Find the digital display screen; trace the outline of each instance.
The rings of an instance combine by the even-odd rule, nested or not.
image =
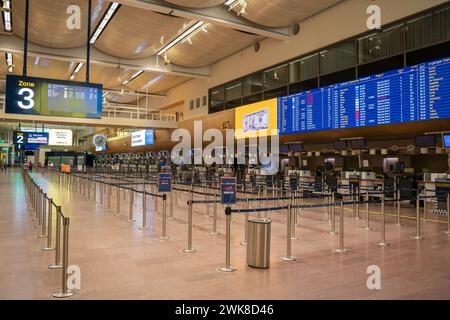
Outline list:
[[[290,149],[289,151],[289,145],[285,144],[283,144],[279,146],[280,150],[279,152],[282,153],[287,153],[285,154],[289,153]]]
[[[347,142],[345,141],[335,141],[333,144],[334,151],[335,150],[346,150],[347,148]]]
[[[134,132],[132,132],[131,137],[131,147],[150,145],[154,144],[154,130],[152,129],[145,129],[147,130],[142,130]]]
[[[418,65],[342,83],[278,98],[278,122],[277,126],[280,134],[287,134],[370,126],[427,120],[450,118],[450,58],[447,58]]]
[[[263,101],[240,107],[235,109],[235,125],[236,133],[235,135],[237,139],[250,138],[255,137],[277,135],[277,105],[278,101],[275,97],[274,99]]]
[[[49,132],[49,145],[56,146],[72,146],[73,134],[71,130],[67,129],[50,129]]]
[[[351,141],[351,145],[352,149],[356,150],[360,150],[365,149],[367,145],[366,144],[366,140],[364,139],[356,139],[358,140],[353,140]]]
[[[7,75],[6,88],[6,113],[36,115],[66,117],[83,118],[101,118],[102,108],[102,85],[98,84],[85,83],[30,77],[26,77],[11,75]]]
[[[291,144],[290,146],[292,151],[295,152],[303,152],[304,150],[304,145],[302,144]]]
[[[95,149],[96,152],[106,151],[106,145],[102,146],[96,146]]]
[[[22,132],[14,131],[13,134],[13,143],[17,145],[33,144],[38,145],[47,145],[49,142],[49,134],[44,132],[40,133],[41,132]]]
[[[427,135],[429,136],[417,136],[415,139],[415,143],[416,147],[421,148],[432,148],[436,147],[436,140],[435,136],[431,135]]]
[[[444,148],[450,148],[450,135],[444,135],[443,138],[443,142]]]

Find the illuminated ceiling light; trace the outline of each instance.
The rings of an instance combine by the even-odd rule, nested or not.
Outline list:
[[[99,23],[95,29],[90,39],[90,44],[94,44],[100,36],[105,29],[112,18],[120,7],[121,5],[115,2],[112,2],[109,6]]]
[[[3,24],[4,31],[9,32],[13,31],[12,30],[11,8],[11,4],[10,0],[3,0],[2,12]]]
[[[191,24],[191,26],[189,27],[168,43],[157,51],[156,54],[159,55],[165,54],[166,52],[177,44],[185,39],[197,30],[201,28],[205,25],[205,21],[196,21],[194,20]]]
[[[103,95],[102,97],[104,98],[109,94],[111,93],[108,91],[106,91]]]
[[[8,52],[4,54],[6,55],[5,56],[8,69],[8,72],[13,72],[14,65],[13,62],[13,54],[9,52]]]
[[[35,65],[39,65],[40,59],[39,55],[38,57],[37,55],[35,58]]]
[[[229,7],[228,8],[229,11],[233,9],[239,5],[241,6],[241,8],[237,15],[244,15],[246,14],[247,2],[246,0],[229,0],[224,3],[224,5]]]
[[[74,80],[76,76],[83,66],[84,64],[84,62],[78,62],[77,66],[75,68],[72,73],[70,77],[70,80]]]
[[[166,64],[170,63],[170,61],[167,56],[167,52],[165,52],[163,57]]]
[[[131,78],[123,82],[122,85],[126,85],[127,84],[138,77],[143,73],[145,72],[142,70],[137,71],[135,74],[134,73],[131,77]]]
[[[124,96],[124,89],[122,86],[120,94],[122,96]]]

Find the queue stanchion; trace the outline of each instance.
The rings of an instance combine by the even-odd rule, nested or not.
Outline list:
[[[249,213],[247,210],[245,213],[244,220],[245,218],[244,227],[244,240],[240,242],[240,245],[245,246],[247,245],[247,241],[248,227]],[[248,210],[250,206],[249,205],[249,200],[250,199],[246,198],[246,204],[245,208]]]
[[[169,194],[169,216],[170,218],[174,218],[173,203],[173,191],[171,190]]]
[[[447,231],[445,231],[446,234],[450,234],[450,192],[447,196]]]
[[[61,291],[53,293],[53,297],[58,298],[65,298],[70,297],[74,295],[68,288],[67,284],[68,276],[67,272],[68,268],[69,242],[69,230],[70,218],[63,217],[63,250],[62,273],[62,282]]]
[[[142,225],[140,228],[140,230],[146,230],[148,229],[147,224],[146,203],[146,186],[144,182],[143,186],[142,201]]]
[[[356,220],[359,220],[360,218],[360,208],[359,204],[360,200],[360,193],[359,186],[356,193]]]
[[[114,215],[120,215],[120,189],[119,185],[116,185],[116,198],[117,196],[116,205],[116,211]]]
[[[157,196],[155,196],[153,197],[154,201],[154,205],[155,213],[159,213],[159,200]],[[157,189],[154,185],[153,189],[155,194],[157,194]]]
[[[130,205],[128,209],[128,222],[134,222],[137,220],[133,218],[134,201],[134,192],[132,188],[128,191],[130,195]]]
[[[99,206],[102,207],[104,206],[104,194],[105,184],[100,182],[99,185],[99,194],[100,192],[99,199],[100,197],[99,202]]]
[[[214,191],[214,193],[213,214],[212,230],[211,234],[215,235],[216,233],[217,235],[217,207],[216,194]]]
[[[188,253],[193,253],[197,251],[196,249],[192,247],[192,233],[193,223],[192,219],[193,209],[193,194],[191,190],[190,195],[190,200],[189,198],[187,205],[188,203],[188,248],[184,249],[183,248],[183,252]]]
[[[47,242],[46,247],[42,248],[43,251],[48,251],[56,249],[53,247],[52,246],[52,230],[53,216],[52,211],[53,213],[53,209],[52,202],[53,204],[52,198],[48,198],[48,208],[47,227]]]
[[[166,207],[167,194],[164,193],[162,196],[162,205],[163,209],[162,218],[162,235],[157,239],[162,240],[166,240],[170,238],[170,237],[167,236],[167,220]]]
[[[426,224],[428,222],[427,211],[428,213],[427,206],[427,201],[426,192],[424,189],[424,200],[423,198],[424,206],[424,219],[423,219]]]
[[[336,233],[336,226],[335,211],[336,201],[335,192],[332,193],[331,203],[332,201],[331,214],[331,223],[330,230],[329,234],[331,235],[335,235]]]
[[[42,200],[41,195],[42,191],[43,190],[38,187],[37,188],[36,203],[35,212],[35,216],[33,220],[38,222],[38,225],[34,227],[36,228],[40,227],[40,216],[42,208]]]
[[[414,239],[419,240],[421,240],[425,238],[421,236],[421,226],[420,207],[420,195],[418,192],[416,202],[416,235],[414,238]]]
[[[286,248],[286,256],[279,259],[282,261],[295,261],[298,259],[293,256],[292,255],[292,237],[291,232],[292,228],[291,226],[293,222],[292,215],[292,208],[290,204],[288,204],[287,209],[287,234],[286,239],[287,237]]]
[[[397,226],[401,226],[402,225],[401,220],[401,196],[400,189],[398,189],[397,192]]]
[[[369,231],[373,229],[370,226],[370,220],[369,203],[369,194],[367,190],[366,193],[365,203],[366,211],[366,223],[365,227],[362,228]]]
[[[55,262],[47,267],[50,269],[57,269],[62,268],[60,253],[61,247],[60,249],[61,240],[60,242],[61,232],[61,208],[60,206],[56,206],[56,222],[55,243]]]
[[[385,197],[384,190],[381,196],[381,211],[382,209],[381,216],[381,239],[378,243],[379,246],[388,246],[390,245],[387,241],[386,243],[385,234],[385,220],[386,216],[385,207]]]
[[[112,188],[111,184],[108,184],[107,195],[107,210],[110,211],[111,209],[111,202]]]
[[[233,272],[237,270],[237,269],[232,266],[231,265],[231,207],[227,206],[225,210],[226,220],[226,239],[225,266],[223,267],[218,268],[218,271],[223,272]]]
[[[344,208],[344,195],[342,195],[342,198],[340,212],[340,232],[339,230],[340,237],[339,244],[339,248],[335,250],[335,252],[340,253],[346,253],[350,252],[350,250],[344,247],[344,225],[345,221]]]
[[[294,201],[293,197],[292,199],[292,195],[291,193],[290,202],[291,212],[289,213],[291,216],[291,240],[298,240],[298,238],[296,236],[296,217],[294,209],[292,209]],[[295,206],[294,207],[295,209]]]
[[[45,193],[43,193],[42,202],[42,213],[41,218],[42,216],[41,230],[41,234],[37,237],[42,238],[46,238],[47,236],[47,200],[46,202],[47,194]]]

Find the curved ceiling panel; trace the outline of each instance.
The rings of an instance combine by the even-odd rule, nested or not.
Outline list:
[[[127,58],[142,58],[154,55],[156,48],[160,46],[161,37],[163,36],[166,41],[176,34],[188,20],[165,15],[146,10],[125,6],[121,6],[103,33],[97,41],[94,46],[99,49],[107,53],[118,57]]]
[[[58,60],[42,58],[36,58],[30,56],[27,60],[27,75],[33,77],[37,77],[54,79],[63,80],[68,80],[72,70],[72,66],[71,62]],[[23,67],[23,55],[18,54],[14,54],[13,59],[14,69],[12,74],[22,75]]]
[[[126,87],[122,85],[123,82],[131,78],[136,71],[122,68],[105,66],[97,64],[91,64],[90,69],[90,82],[102,84],[105,89],[112,89],[121,90],[122,86],[126,91]],[[77,75],[74,81],[85,81],[86,73],[86,66],[84,66]]]
[[[168,51],[168,57],[171,62],[184,66],[193,67],[202,67],[208,65],[224,58],[240,50],[249,46],[261,38],[260,37],[242,32],[217,26],[208,25],[207,29],[207,33],[200,31],[191,38],[192,44],[190,44],[186,41],[177,45]]]
[[[211,7],[223,4],[226,0],[167,0],[165,1],[176,5],[187,7],[200,8]]]
[[[149,93],[159,93],[164,92],[190,79],[189,78],[178,76],[166,74],[159,74],[155,73],[145,72],[140,76],[129,83],[127,86],[131,89],[136,91],[145,92],[148,90]]]
[[[246,12],[245,18],[253,22],[270,27],[281,27],[290,26],[311,16],[343,0],[260,0],[256,1],[252,0],[247,0],[248,4]],[[233,9],[237,12],[241,11],[241,7],[238,5]]]
[[[83,0],[41,0],[37,1],[30,1],[29,30],[29,41],[45,47],[60,48],[71,48],[85,46],[87,39],[87,27],[86,23],[87,19],[87,1]],[[21,38],[24,34],[25,0],[14,0],[12,3],[13,32]],[[79,5],[81,12],[81,29],[68,30],[66,23],[70,15],[65,12],[70,5]],[[109,4],[109,1],[99,0],[94,0],[92,6],[92,27],[96,26]]]

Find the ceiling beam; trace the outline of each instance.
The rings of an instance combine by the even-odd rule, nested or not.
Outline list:
[[[210,70],[209,66],[197,68],[179,66],[171,63],[166,65],[162,59],[156,56],[139,59],[124,59],[112,56],[98,50],[93,47],[91,50],[90,62],[94,64],[98,64],[115,68],[119,66],[126,69],[135,70],[142,70],[150,72],[168,74],[182,76],[192,78],[208,78],[210,74]],[[69,62],[78,61],[86,62],[86,55],[84,47],[65,49],[48,48],[31,43],[28,44],[28,56],[45,58]],[[10,52],[18,54],[23,54],[23,39],[13,35],[4,35],[0,34],[0,52]]]
[[[189,8],[175,5],[162,0],[114,0],[117,2],[122,4],[153,11],[165,14],[189,19],[205,21],[214,25],[218,25],[226,28],[235,29],[251,33],[265,37],[280,40],[287,40],[291,35],[291,27],[273,28],[257,24],[238,16],[232,11],[228,11],[227,7],[223,5],[205,8]]]

